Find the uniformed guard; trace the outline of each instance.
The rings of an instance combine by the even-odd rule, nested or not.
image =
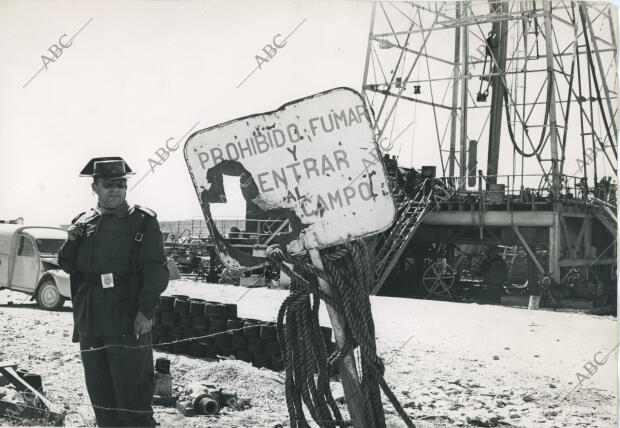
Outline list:
[[[154,211],[137,205],[129,206],[126,200],[127,176],[134,173],[121,157],[92,158],[81,172],[81,176],[93,177],[92,188],[99,200],[96,207],[75,217],[68,231],[68,237],[59,251],[59,263],[62,269],[70,274],[74,322],[74,343],[79,341],[87,388],[94,410],[98,426],[156,426],[151,405],[154,383],[151,331],[154,312],[161,293],[166,289],[169,277],[161,232]]]

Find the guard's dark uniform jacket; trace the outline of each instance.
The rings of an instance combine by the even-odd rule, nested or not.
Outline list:
[[[87,388],[94,410],[98,426],[154,426],[156,422],[154,418],[151,404],[154,386],[152,342],[150,333],[136,337],[134,330],[134,320],[139,309],[147,318],[152,318],[161,293],[167,286],[169,277],[160,229],[154,211],[138,206],[130,207],[126,204],[112,213],[103,213],[96,208],[79,215],[71,221],[84,223],[85,235],[75,241],[66,241],[59,250],[59,265],[70,275],[74,320],[74,343],[79,340]],[[113,287],[103,288],[101,274],[113,274]]]
[[[72,224],[77,222],[84,223],[90,230],[86,237],[76,241],[66,241],[59,251],[59,265],[66,272],[70,274],[75,330],[82,337],[93,337],[114,336],[133,331],[133,323],[138,309],[148,318],[152,318],[160,295],[167,287],[169,275],[166,263],[161,232],[154,211],[136,205],[120,215],[110,214],[103,214],[97,209],[93,209],[74,218]],[[114,273],[114,288],[103,288],[101,282],[101,274]],[[76,334],[73,341],[77,342]]]

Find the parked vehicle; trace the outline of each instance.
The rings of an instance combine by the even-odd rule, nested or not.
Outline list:
[[[70,299],[70,290],[69,275],[60,269],[58,265],[57,254],[58,250],[67,237],[67,232],[63,229],[52,227],[28,226],[16,224],[0,224],[0,289],[5,288],[30,294],[38,303],[41,308],[48,310],[56,310],[63,306],[66,299]]]

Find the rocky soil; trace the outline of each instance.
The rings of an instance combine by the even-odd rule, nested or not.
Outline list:
[[[617,331],[616,318],[493,306],[379,297],[372,297],[373,313],[376,325],[378,350],[386,364],[386,379],[418,427],[472,426],[477,427],[610,427],[617,426]],[[78,347],[71,342],[72,320],[69,302],[61,312],[43,312],[25,295],[5,290],[0,292],[0,361],[16,361],[19,366],[42,375],[44,389],[48,398],[67,409],[67,426],[93,426],[94,419],[85,388]],[[240,397],[250,398],[251,407],[242,411],[225,410],[215,417],[184,417],[175,409],[156,407],[156,418],[162,426],[261,427],[289,426],[284,394],[283,374],[255,368],[244,362],[231,360],[216,362],[169,354],[172,365],[173,387],[180,391],[191,382],[202,381],[236,391]],[[165,294],[185,294],[210,300],[238,303],[239,316],[274,321],[278,307],[287,294],[284,290],[252,289],[174,280]],[[384,398],[388,426],[403,426],[388,401]],[[0,419],[0,425],[33,425],[34,421]],[[332,382],[334,397],[342,397],[342,389],[338,382]],[[321,314],[321,324],[330,325],[324,309]],[[156,351],[156,357],[167,355]],[[346,403],[341,407],[346,414]]]

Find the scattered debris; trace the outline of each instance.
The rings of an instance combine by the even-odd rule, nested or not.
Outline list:
[[[0,388],[0,416],[6,417],[10,420],[32,419],[37,425],[42,420],[55,425],[63,425],[66,411],[53,403],[44,396],[43,392],[41,376],[27,371],[23,369],[16,369],[17,365],[11,362],[0,362],[0,376],[1,384],[6,385]]]
[[[184,392],[185,397],[176,405],[179,412],[185,416],[204,415],[215,415],[224,407],[239,411],[244,410],[250,406],[250,399],[239,399],[236,392],[231,391],[219,388],[213,385],[196,382],[189,385]]]
[[[534,401],[534,397],[528,394],[524,394],[522,398],[524,402],[529,403]]]
[[[416,408],[416,403],[414,401],[410,401],[403,404],[403,408]]]
[[[494,427],[498,426],[502,418],[499,416],[493,416],[489,417],[485,416],[473,416],[466,418],[467,423],[473,426],[480,427]]]
[[[165,407],[175,407],[179,395],[173,396],[172,391],[172,380],[170,372],[170,361],[165,358],[157,358],[155,366],[155,384],[153,400],[153,404]]]

